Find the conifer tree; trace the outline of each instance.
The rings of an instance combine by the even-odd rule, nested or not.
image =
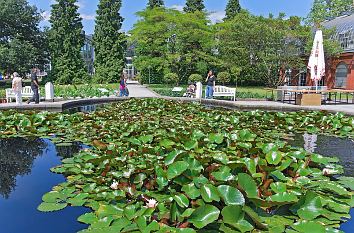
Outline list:
[[[226,7],[226,15],[225,20],[232,19],[241,11],[241,7],[239,1],[240,0],[229,0],[229,1]]]
[[[162,0],[149,0],[148,5],[149,8],[161,7],[164,6],[164,1]]]
[[[58,0],[52,5],[51,18],[50,16],[51,29],[49,33],[49,44],[52,69],[52,76],[55,81],[62,84],[81,83],[85,81],[88,76],[81,53],[81,49],[84,44],[84,38],[82,20],[78,12],[78,7],[76,4],[77,0]]]
[[[186,5],[184,8],[184,11],[188,13],[198,11],[203,11],[205,8],[203,1],[204,0],[187,0]]]
[[[121,28],[123,20],[119,12],[121,7],[121,0],[100,0],[98,7],[97,13],[95,30],[93,40],[94,40],[95,54],[95,81],[99,83],[117,82],[124,67],[124,55],[126,44],[125,35],[121,32]]]

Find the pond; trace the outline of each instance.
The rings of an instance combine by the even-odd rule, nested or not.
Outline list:
[[[53,211],[65,219],[54,217],[55,222],[50,224],[40,218],[30,222],[46,222],[41,228],[46,230],[55,228],[59,232],[75,232],[84,228],[95,229],[99,227],[101,232],[140,232],[175,232],[176,228],[185,227],[186,232],[263,232],[267,231],[274,232],[338,232],[339,224],[347,221],[353,202],[354,178],[351,164],[352,140],[341,140],[337,143],[337,138],[323,138],[315,135],[297,136],[291,142],[293,146],[304,147],[313,153],[306,153],[303,149],[287,146],[283,136],[308,131],[354,139],[354,118],[323,112],[297,112],[227,111],[216,108],[212,109],[196,104],[184,104],[179,102],[155,99],[133,99],[118,104],[106,105],[104,109],[86,113],[78,112],[70,114],[42,112],[38,113],[6,111],[0,113],[0,130],[3,137],[30,137],[45,138],[54,134],[53,142],[65,145],[69,142],[78,141],[91,146],[89,150],[82,150],[73,157],[61,160],[63,164],[51,170],[58,174],[65,174],[68,179],[50,173],[48,169],[60,163],[60,157],[70,156],[71,147],[57,148],[47,140],[9,143],[14,139],[4,140],[0,148],[5,151],[0,154],[9,165],[1,165],[11,178],[3,179],[4,184],[10,184],[4,193],[0,208],[8,201],[13,201],[3,211],[1,232],[44,232],[34,226],[26,227],[28,216],[56,216],[52,213],[40,215],[35,208],[44,211]],[[18,213],[25,205],[18,200],[21,195],[34,196],[25,203],[34,202],[27,214]],[[344,168],[337,164],[337,159],[321,156],[317,154],[342,156]],[[353,221],[341,225],[344,232],[353,232]],[[35,143],[40,144],[25,156],[18,155]],[[69,206],[88,206],[92,212],[85,214],[85,209],[73,208]],[[35,172],[42,164],[46,171],[40,175]],[[27,164],[27,169],[19,170],[19,163]],[[8,158],[8,150],[12,155],[16,149],[17,156]],[[78,221],[89,225],[80,225],[75,220],[82,213]],[[344,169],[348,177],[340,177]],[[338,148],[331,152],[327,148]],[[15,219],[17,225],[9,223]],[[41,196],[46,193],[41,204]],[[59,229],[63,225],[69,229]],[[17,145],[26,145],[24,149]],[[35,186],[43,181],[47,183]],[[317,149],[322,148],[326,154]]]
[[[347,176],[354,177],[354,140],[345,138],[342,138],[324,135],[309,134],[305,133],[306,134],[299,134],[295,135],[294,140],[289,142],[292,146],[304,148],[307,152],[312,153],[316,153],[324,156],[337,157],[340,159],[339,163],[343,166],[344,170],[344,175]],[[341,225],[341,230],[347,233],[353,232],[354,226],[354,209],[352,209],[351,212],[352,219],[349,221]]]
[[[13,138],[15,139],[0,140],[0,221],[0,232],[7,233],[19,233],[23,232],[30,233],[47,233],[49,228],[51,233],[75,232],[88,227],[75,219],[79,216],[89,210],[75,207],[67,208],[60,212],[54,212],[44,213],[37,210],[38,206],[41,202],[42,195],[51,190],[53,186],[65,181],[64,176],[50,172],[50,168],[60,164],[61,158],[71,157],[75,153],[82,149],[82,145],[74,144],[72,146],[58,147],[48,140],[42,139],[31,139]]]

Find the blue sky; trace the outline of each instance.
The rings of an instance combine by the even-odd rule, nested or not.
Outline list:
[[[295,15],[305,17],[310,10],[313,0],[240,0],[242,8],[247,9],[252,13],[258,15],[263,15],[267,16],[270,13],[277,15],[281,12],[285,12],[287,16]],[[121,10],[121,14],[125,19],[123,26],[123,31],[129,31],[137,20],[135,13],[145,8],[148,0],[123,0],[123,5]],[[83,19],[84,28],[87,34],[93,33],[94,29],[94,23],[95,13],[97,8],[98,0],[78,0],[78,5],[80,6],[79,11]],[[213,21],[222,19],[225,13],[224,11],[228,0],[205,0],[205,4],[208,11],[211,12],[210,17]],[[55,0],[28,0],[31,5],[35,5],[44,12],[43,14],[47,20],[50,13],[50,6]],[[180,9],[184,6],[186,0],[165,0],[165,5],[168,7],[172,7]],[[46,20],[42,25],[49,25]]]

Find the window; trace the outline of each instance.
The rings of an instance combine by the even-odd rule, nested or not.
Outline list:
[[[338,35],[338,40],[341,46],[344,50],[349,49],[354,49],[354,31],[353,29],[349,29],[351,30],[348,30],[339,34]]]
[[[305,72],[301,72],[301,74],[299,76],[299,81],[298,85],[301,86],[306,86],[307,77],[307,73]]]
[[[291,86],[291,81],[292,71],[293,70],[290,69],[286,70],[285,75],[285,77],[284,84],[288,86]]]
[[[348,71],[347,65],[344,63],[342,63],[338,65],[336,71],[335,83],[335,87],[340,88],[345,88],[346,86]]]

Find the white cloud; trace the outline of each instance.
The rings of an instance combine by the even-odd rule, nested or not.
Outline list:
[[[184,6],[182,5],[172,5],[171,8],[179,11],[183,11]]]
[[[94,20],[96,16],[97,15],[92,15],[82,14],[80,15],[83,20]]]
[[[225,11],[217,11],[215,12],[210,12],[209,14],[209,18],[211,21],[211,22],[215,24],[215,23],[223,21],[223,17],[224,19],[226,14]]]
[[[49,21],[50,17],[50,13],[51,15],[50,11],[45,11],[41,13],[41,17],[42,16],[44,21]]]

